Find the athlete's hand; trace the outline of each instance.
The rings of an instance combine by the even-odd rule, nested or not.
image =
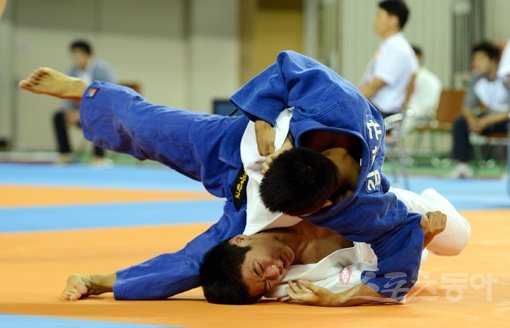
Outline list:
[[[263,120],[257,120],[255,123],[255,127],[256,137],[259,154],[262,156],[268,156],[275,152],[274,146],[275,138],[275,133],[274,129],[271,124]]]
[[[266,161],[262,164],[261,171],[261,172],[264,176],[265,174],[274,160],[282,153],[288,150],[293,148],[293,139],[289,133],[285,141],[279,150],[271,154],[266,157]]]
[[[274,160],[275,159],[280,155],[282,151],[280,150],[276,152],[267,156],[266,159],[266,161],[262,164],[261,168],[261,172],[264,176],[271,164]]]
[[[447,222],[447,215],[439,211],[434,212],[429,212],[424,215],[421,219],[420,224],[424,232],[424,247],[426,247],[432,240],[435,236],[445,230]]]
[[[290,302],[296,302],[302,304],[308,305],[323,306],[331,306],[335,294],[324,288],[318,286],[308,281],[302,280],[294,282],[290,281],[287,290],[288,294],[290,298]]]

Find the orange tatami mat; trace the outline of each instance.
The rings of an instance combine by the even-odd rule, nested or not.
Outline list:
[[[5,185],[0,185],[0,207],[14,207],[29,206],[29,207],[40,206],[86,204],[123,203],[150,201],[195,200],[206,200],[215,198],[206,192],[196,191],[134,190],[115,188],[96,188],[74,187],[25,186]]]
[[[423,266],[420,281],[410,295],[410,301],[406,305],[372,306],[345,308],[322,308],[269,302],[250,306],[227,306],[208,304],[203,300],[201,291],[197,289],[165,301],[115,301],[110,294],[74,302],[59,301],[58,297],[69,273],[108,273],[142,261],[160,253],[179,249],[191,238],[205,229],[207,225],[168,226],[29,233],[0,234],[0,313],[37,315],[178,326],[207,327],[341,327],[345,325],[360,327],[507,327],[510,314],[510,263],[508,259],[510,244],[508,224],[509,210],[464,211],[472,226],[472,241],[461,255],[453,257],[441,257],[430,255]]]

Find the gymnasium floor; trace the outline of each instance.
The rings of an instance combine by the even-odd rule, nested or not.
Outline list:
[[[410,295],[407,305],[345,308],[324,308],[272,303],[265,303],[249,306],[222,306],[205,303],[199,288],[165,301],[114,301],[111,294],[75,302],[61,302],[58,298],[69,273],[108,273],[140,262],[158,254],[177,250],[221,215],[222,203],[206,194],[200,184],[181,177],[173,171],[158,167],[116,167],[112,169],[100,169],[87,166],[15,165],[3,163],[0,167],[0,327],[18,328],[23,327],[108,327],[173,327],[177,326],[214,327],[290,326],[297,327],[338,327],[344,325],[363,327],[401,326],[424,327],[434,326],[471,327],[484,325],[494,327],[507,326],[510,315],[510,264],[507,257],[510,252],[510,201],[504,180],[484,180],[456,181],[436,178],[416,177],[411,179],[411,188],[416,192],[428,187],[436,188],[464,213],[472,225],[472,241],[462,255],[450,258],[430,256],[422,268],[420,281]]]

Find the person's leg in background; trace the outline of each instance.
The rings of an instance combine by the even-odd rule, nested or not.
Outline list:
[[[72,151],[67,130],[68,123],[66,119],[67,111],[59,110],[61,111],[56,112],[53,118],[53,122],[57,144],[58,151],[60,155],[58,162],[67,163],[71,162],[73,158],[72,155]]]
[[[482,131],[481,135],[489,135],[493,133],[500,133],[505,132],[503,133],[508,133],[508,128],[509,120],[504,121],[496,123],[489,125]],[[492,159],[494,159],[495,154],[491,151],[495,150],[492,147],[494,146],[487,145],[492,148],[488,149],[490,150],[489,155],[491,155]]]
[[[112,167],[114,163],[112,159],[106,157],[105,153],[105,149],[102,148],[96,145],[94,145],[93,150],[93,154],[94,158],[92,164],[96,166],[105,167]]]
[[[485,135],[496,132],[508,132],[508,121],[509,120],[505,121],[489,125],[485,128],[481,134],[484,135]]]
[[[469,137],[470,133],[468,124],[466,119],[463,115],[455,121],[453,129],[453,141],[452,156],[458,163],[456,167],[452,173],[452,177],[457,178],[469,178],[473,176],[473,171],[469,164],[472,154],[472,146],[470,142]]]
[[[96,145],[94,145],[94,148],[93,153],[95,158],[98,159],[104,159],[105,157],[105,150],[102,148]]]

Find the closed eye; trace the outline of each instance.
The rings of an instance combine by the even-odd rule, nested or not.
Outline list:
[[[263,271],[264,272],[263,268],[261,264],[257,262],[259,271],[259,276],[262,276]]]

